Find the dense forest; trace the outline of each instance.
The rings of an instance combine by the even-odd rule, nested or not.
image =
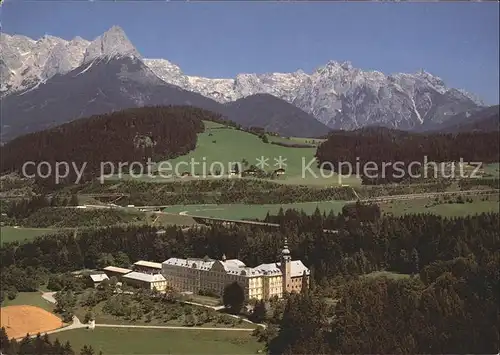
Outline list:
[[[381,215],[379,206],[358,204],[347,205],[340,214],[321,214],[318,209],[311,216],[296,210],[282,210],[275,216],[267,216],[266,220],[281,223],[281,228],[274,230],[264,230],[257,227],[241,226],[228,227],[217,226],[183,231],[176,227],[167,228],[165,233],[157,233],[157,229],[150,226],[125,226],[83,230],[77,234],[63,233],[57,236],[43,236],[26,243],[6,243],[0,247],[2,297],[15,297],[16,291],[36,289],[49,274],[103,266],[115,263],[124,266],[134,260],[143,259],[160,262],[170,257],[219,257],[238,258],[251,266],[278,260],[283,240],[287,236],[293,259],[300,259],[312,270],[311,290],[287,296],[282,315],[260,336],[272,354],[324,353],[493,353],[500,346],[498,335],[499,313],[500,261],[499,214],[491,213],[459,218],[448,218],[427,214],[394,217]],[[359,277],[376,270],[386,270],[401,274],[413,275],[400,280]],[[337,305],[329,312],[324,302],[325,296],[337,299]],[[322,229],[338,229],[336,236],[324,233]]]
[[[473,254],[478,260],[500,249],[498,214],[491,213],[459,218],[449,219],[433,215],[408,215],[401,217],[381,217],[378,208],[365,208],[360,212],[355,208],[345,207],[343,214],[321,214],[318,210],[310,216],[296,210],[288,210],[267,219],[282,224],[281,230],[268,231],[253,227],[243,226],[228,228],[218,226],[185,231],[172,227],[166,228],[166,234],[157,234],[155,228],[148,226],[125,226],[83,230],[76,235],[72,231],[54,236],[43,236],[26,243],[6,243],[0,247],[0,254],[3,268],[12,266],[25,269],[31,268],[44,268],[51,272],[63,272],[86,268],[94,268],[103,256],[115,257],[120,253],[126,254],[130,260],[143,259],[162,262],[170,257],[201,257],[208,256],[218,258],[224,253],[229,258],[239,258],[249,265],[277,261],[284,237],[288,237],[293,258],[299,258],[311,268],[315,281],[322,282],[345,276],[362,274],[376,270],[386,270],[403,273],[418,273],[420,269],[437,260],[450,260],[456,257],[467,257]],[[333,239],[331,234],[324,233],[322,229],[338,229],[339,233]]]
[[[380,180],[379,183],[398,182],[410,177],[409,172],[414,174],[418,173],[418,166],[410,166],[410,162],[417,162],[424,163],[424,157],[430,162],[444,162],[457,161],[491,163],[498,162],[500,158],[498,132],[464,132],[453,134],[427,133],[413,133],[377,127],[375,128],[365,128],[351,132],[337,131],[330,133],[327,140],[318,147],[316,155],[319,164],[324,164],[324,168],[330,168],[330,162],[336,171],[340,170],[345,174],[349,173],[348,166],[339,164],[343,162],[350,163],[353,168],[358,164],[361,168],[360,175],[376,175],[381,176],[382,169],[385,169],[385,180]],[[401,166],[383,165],[383,163],[393,163],[400,162]],[[368,172],[363,171],[363,166],[370,167]],[[398,168],[403,168],[404,172],[400,172]],[[374,162],[367,165],[366,162]]]
[[[21,172],[25,162],[33,162],[37,164],[43,161],[49,163],[53,173],[46,179],[54,183],[56,162],[65,162],[70,164],[70,174],[65,181],[75,184],[76,176],[72,163],[79,169],[85,167],[83,180],[100,175],[102,161],[113,163],[117,174],[118,163],[147,162],[148,157],[153,161],[169,159],[186,153],[195,148],[198,133],[204,131],[202,120],[216,119],[220,117],[208,111],[186,106],[173,106],[169,107],[155,107],[137,108],[81,119],[53,128],[19,137],[1,147],[2,164],[1,173]],[[36,173],[36,165],[26,166],[26,172],[31,175]],[[65,173],[64,167],[60,165],[60,175]],[[48,169],[47,165],[41,170],[45,174]],[[128,172],[129,166],[125,164],[124,168]]]
[[[436,262],[424,268],[419,276],[397,280],[384,277],[354,279],[341,286],[335,296],[338,301],[330,310],[318,287],[300,294],[292,294],[287,297],[282,315],[275,326],[271,325],[265,330],[256,330],[256,335],[265,343],[270,354],[462,354],[496,354],[500,346],[499,333],[500,318],[499,313],[500,298],[497,291],[500,286],[499,268],[500,258],[498,252],[480,259],[457,257],[445,262]]]

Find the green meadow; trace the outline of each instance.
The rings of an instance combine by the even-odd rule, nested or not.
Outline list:
[[[39,236],[47,234],[51,234],[57,232],[57,229],[49,228],[39,228],[9,227],[5,226],[0,228],[0,237],[1,243],[4,243],[16,241],[22,242],[26,240],[32,240]]]
[[[70,342],[75,353],[79,353],[81,348],[85,345],[91,345],[97,355],[101,350],[103,354],[120,354],[124,355],[133,354],[256,354],[262,347],[251,334],[251,331],[197,330],[121,328],[97,328],[93,330],[81,329],[65,331],[51,335],[52,339],[58,338],[61,343]]]
[[[169,161],[173,168],[178,167],[178,171],[173,170],[168,172],[176,175],[191,171],[191,161],[198,163],[193,165],[195,175],[209,176],[211,166],[214,173],[219,171],[227,177],[236,162],[248,162],[247,166],[243,165],[243,170],[252,165],[262,167],[258,165],[262,158],[266,159],[263,171],[272,172],[280,167],[278,163],[280,159],[284,163],[281,167],[285,169],[285,175],[278,177],[273,181],[284,183],[323,186],[336,186],[340,184],[359,185],[361,181],[354,177],[339,178],[336,174],[332,174],[328,171],[322,172],[317,166],[314,156],[316,152],[316,147],[303,148],[287,147],[269,143],[265,143],[256,135],[211,122],[205,122],[205,131],[199,134],[196,149],[185,155],[176,158]],[[281,137],[269,137],[269,141],[279,141],[287,143],[304,143],[313,141],[317,144],[322,140],[318,139],[291,137],[290,139]],[[157,168],[164,171],[169,165],[158,163]],[[172,179],[158,177],[150,180],[163,181]]]

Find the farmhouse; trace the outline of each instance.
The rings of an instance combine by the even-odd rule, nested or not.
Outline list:
[[[160,274],[149,274],[137,272],[134,271],[130,273],[123,276],[123,282],[129,285],[136,287],[148,289],[152,290],[155,289],[160,292],[165,291],[167,286],[167,282],[164,277]]]
[[[281,168],[277,169],[274,172],[275,175],[280,176],[285,174],[285,169]]]
[[[162,274],[171,288],[182,292],[189,291],[195,293],[201,290],[214,292],[222,295],[225,286],[236,281],[243,287],[246,299],[268,299],[274,296],[281,298],[284,292],[300,291],[303,285],[309,283],[310,270],[299,260],[291,260],[289,249],[285,240],[280,262],[263,264],[253,268],[247,266],[241,261],[237,259],[226,259],[224,255],[220,260],[191,258],[187,259],[171,258],[162,263]]]
[[[249,169],[244,170],[242,175],[245,176],[252,176],[256,174],[256,170],[251,168]]]

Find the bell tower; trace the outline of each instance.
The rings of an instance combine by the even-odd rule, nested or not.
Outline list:
[[[291,258],[290,251],[288,247],[288,244],[287,239],[285,236],[284,244],[281,255],[281,262],[280,267],[282,272],[283,292],[283,294],[286,290],[287,292],[291,292],[292,288],[291,279]]]

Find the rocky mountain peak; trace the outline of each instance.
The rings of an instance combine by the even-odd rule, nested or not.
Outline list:
[[[102,35],[93,40],[88,46],[85,53],[83,62],[85,63],[93,60],[99,57],[103,57],[128,56],[141,57],[139,53],[130,41],[121,27],[117,26],[113,26]]]
[[[120,26],[114,26],[91,42],[77,36],[70,41],[47,35],[36,41],[26,36],[1,34],[0,61],[0,73],[3,79],[1,89],[3,95],[31,88],[57,74],[63,74],[97,58],[120,57],[124,59],[130,57],[134,60],[145,64],[148,68],[148,81],[153,78],[202,95],[222,103],[226,103],[257,94],[269,94],[293,104],[308,113],[313,115],[321,122],[335,128],[351,129],[366,125],[382,125],[401,128],[413,128],[428,122],[439,122],[463,110],[474,109],[483,105],[481,101],[465,91],[447,88],[442,79],[424,70],[412,74],[402,73],[387,75],[378,71],[367,71],[354,67],[351,62],[330,60],[310,73],[299,70],[289,73],[242,73],[230,78],[210,78],[185,75],[179,66],[165,59],[142,59]]]

